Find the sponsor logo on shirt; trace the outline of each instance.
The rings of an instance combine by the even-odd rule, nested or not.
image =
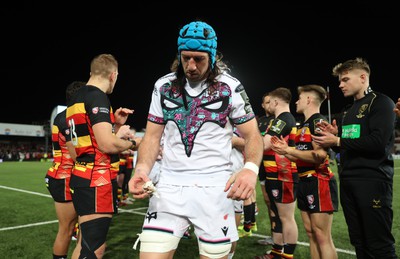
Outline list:
[[[358,124],[350,124],[352,125],[347,125],[342,127],[342,138],[350,138],[348,139],[360,138],[360,127],[362,127]]]
[[[108,108],[104,107],[95,107],[93,108],[92,109],[92,113],[95,114],[100,113],[98,112],[103,113],[109,114],[110,112],[110,110]]]

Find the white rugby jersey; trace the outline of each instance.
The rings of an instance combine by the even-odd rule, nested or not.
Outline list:
[[[254,118],[255,116],[244,88],[239,80],[226,73],[219,76],[217,86],[209,88],[214,90],[210,92],[205,82],[194,85],[185,84],[186,101],[188,109],[185,109],[184,101],[182,95],[171,89],[171,81],[176,78],[173,72],[157,80],[155,84],[149,111],[148,120],[159,124],[165,124],[163,156],[159,183],[189,186],[195,185],[202,186],[224,186],[232,172],[230,157],[232,148],[231,141],[233,130],[229,119],[235,124],[241,124]]]

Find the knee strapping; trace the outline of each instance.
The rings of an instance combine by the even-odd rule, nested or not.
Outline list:
[[[143,252],[152,252],[163,253],[171,251],[177,249],[180,239],[180,238],[170,234],[160,232],[150,231],[144,231],[139,235],[140,243],[140,251]]]
[[[272,225],[271,223],[272,227],[272,232],[278,233],[282,233],[282,223],[278,216],[273,216],[272,218],[271,216]]]
[[[207,243],[199,242],[199,250],[200,254],[209,258],[220,258],[227,255],[230,252],[232,243],[224,244],[211,244]]]
[[[103,218],[99,218],[85,222],[80,225],[82,237],[81,247],[82,246],[81,252],[79,258],[97,258],[95,252],[99,247],[105,243],[108,230],[111,222],[111,218],[105,217],[101,217]]]

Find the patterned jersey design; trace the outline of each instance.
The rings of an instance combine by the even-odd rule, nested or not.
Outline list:
[[[188,157],[190,157],[193,148],[194,140],[201,127],[207,122],[215,123],[219,125],[223,128],[227,122],[228,117],[232,104],[230,88],[223,82],[218,82],[214,92],[211,95],[207,89],[203,90],[200,95],[193,97],[186,95],[186,98],[188,109],[185,109],[182,96],[171,90],[171,86],[170,83],[165,84],[160,88],[161,101],[164,117],[164,123],[171,121],[175,122],[180,131],[181,137],[185,147],[185,151]]]

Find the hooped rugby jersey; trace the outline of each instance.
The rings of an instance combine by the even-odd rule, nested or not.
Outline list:
[[[97,87],[87,85],[78,90],[67,109],[66,119],[70,128],[72,143],[74,144],[77,155],[75,166],[71,180],[70,187],[92,187],[110,184],[112,180],[116,179],[119,169],[119,154],[106,154],[99,150],[97,142],[93,132],[92,126],[100,122],[106,122],[114,125],[114,114],[108,96]]]

